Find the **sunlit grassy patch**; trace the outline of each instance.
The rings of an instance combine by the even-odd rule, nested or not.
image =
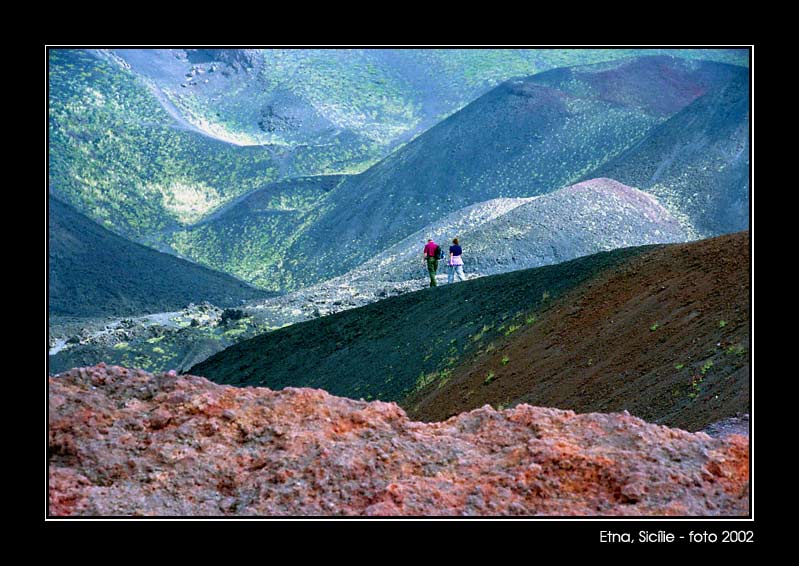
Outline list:
[[[157,184],[154,189],[161,193],[164,208],[171,213],[183,224],[189,224],[197,221],[210,211],[220,205],[222,200],[217,190],[199,182],[182,179],[166,184]]]

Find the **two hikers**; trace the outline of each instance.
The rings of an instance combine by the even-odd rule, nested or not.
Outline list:
[[[430,287],[437,287],[436,276],[438,268],[438,261],[444,257],[442,248],[431,239],[429,239],[423,250],[423,261],[426,265],[430,278]],[[449,259],[448,264],[449,268],[448,283],[454,282],[454,276],[457,274],[459,280],[466,280],[463,271],[462,249],[456,237],[449,249]]]

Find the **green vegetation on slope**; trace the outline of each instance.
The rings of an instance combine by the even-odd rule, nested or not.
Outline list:
[[[94,57],[85,51],[53,49],[49,51],[49,184],[52,192],[90,217],[116,232],[140,241],[165,229],[195,222],[216,208],[238,196],[260,187],[277,178],[277,166],[267,148],[238,148],[178,127],[161,107],[145,85],[120,67]]]
[[[170,243],[173,249],[188,258],[221,271],[232,274],[261,288],[274,291],[305,286],[309,282],[302,278],[302,267],[313,261],[312,250],[298,254],[289,253],[297,238],[309,228],[327,208],[326,195],[337,187],[346,176],[317,176],[280,182],[253,193],[206,222],[172,233]]]

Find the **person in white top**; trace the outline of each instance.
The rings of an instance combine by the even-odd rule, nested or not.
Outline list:
[[[449,269],[448,278],[448,283],[453,283],[456,275],[460,281],[464,281],[465,277],[463,271],[462,249],[459,243],[458,238],[453,238],[453,244],[449,249],[449,258],[448,265]]]

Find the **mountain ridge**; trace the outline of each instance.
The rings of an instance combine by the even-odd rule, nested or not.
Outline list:
[[[647,247],[605,252],[559,264],[480,278],[395,296],[358,308],[295,324],[235,345],[192,367],[187,373],[206,376],[219,383],[276,387],[291,385],[320,387],[338,395],[374,394],[377,399],[388,400],[399,399],[413,389],[418,376],[435,370],[452,345],[445,342],[454,337],[460,348],[471,346],[467,336],[482,324],[497,326],[496,319],[508,319],[531,307],[519,302],[520,296],[535,305],[546,303],[601,271],[643,252]],[[384,383],[376,383],[362,363],[365,358],[377,363]],[[427,344],[420,342],[419,331],[439,329],[442,334]],[[448,315],[449,309],[439,310],[445,300],[461,307]],[[504,285],[504,293],[495,293],[498,282]],[[373,352],[381,344],[381,356],[375,358]],[[291,354],[297,351],[307,352],[301,358]],[[292,382],[298,376],[307,381]],[[362,338],[370,335],[369,344]],[[404,324],[413,319],[415,324]]]

